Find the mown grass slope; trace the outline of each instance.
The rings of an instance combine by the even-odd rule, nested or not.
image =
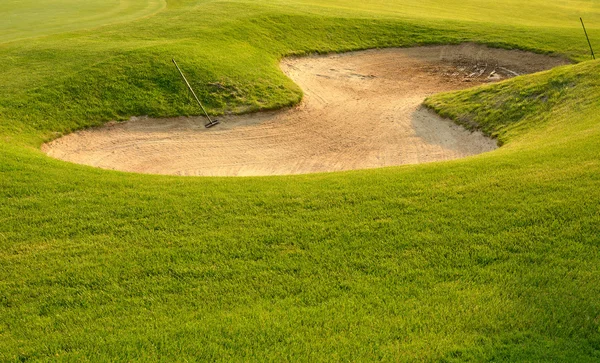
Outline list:
[[[126,24],[0,45],[0,302],[0,360],[293,360],[594,361],[600,359],[600,142],[600,62],[587,62],[476,89],[430,97],[426,104],[444,115],[498,137],[505,146],[495,152],[453,162],[318,175],[258,178],[185,178],[118,173],[65,163],[48,158],[39,151],[39,143],[58,134],[134,115],[162,116],[197,113],[170,63],[171,56],[179,60],[213,113],[278,107],[299,101],[302,92],[276,69],[282,55],[378,47],[471,41],[564,54],[580,61],[588,56],[576,19],[572,23],[565,17],[581,13],[592,22],[589,33],[596,35],[598,18],[596,2],[534,3],[537,13],[514,1],[489,6],[523,21],[485,15],[487,2],[360,2],[265,2],[177,1],[154,17]],[[210,88],[215,81],[226,87]]]

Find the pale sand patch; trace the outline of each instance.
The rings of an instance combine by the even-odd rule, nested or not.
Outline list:
[[[62,160],[104,168],[141,173],[182,175],[235,176],[297,174],[372,168],[455,159],[494,150],[497,143],[478,132],[471,132],[422,108],[423,98],[439,92],[468,88],[483,83],[501,80],[519,74],[532,73],[569,63],[563,59],[525,52],[494,49],[471,44],[456,46],[436,46],[402,49],[373,50],[333,55],[283,59],[281,69],[304,90],[305,95],[301,104],[291,109],[236,116],[219,117],[221,124],[209,129],[204,128],[204,119],[199,117],[158,119],[135,117],[124,123],[109,123],[103,127],[76,132],[53,141],[41,147],[48,155]]]

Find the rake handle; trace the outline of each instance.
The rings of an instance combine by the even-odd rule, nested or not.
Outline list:
[[[588,44],[589,45],[592,57],[594,60],[596,59],[595,56],[590,40],[588,35],[583,21],[581,17],[580,16],[580,20],[586,37]]]
[[[180,68],[174,59],[172,59],[172,60],[179,72],[186,84],[188,88],[191,92],[204,113],[209,121],[209,125],[215,123],[211,119],[201,102],[195,93],[188,81]]]

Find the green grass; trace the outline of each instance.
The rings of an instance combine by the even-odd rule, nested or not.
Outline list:
[[[38,149],[41,142],[67,132],[134,115],[171,116],[197,113],[169,59],[175,56],[213,113],[274,108],[299,102],[301,91],[276,68],[283,55],[382,47],[470,41],[564,55],[579,61],[589,58],[577,16],[586,18],[594,44],[600,50],[600,4],[596,1],[543,2],[431,1],[252,1],[168,1],[166,9],[154,16],[127,23],[0,44],[0,224],[0,361],[250,360],[353,361],[597,361],[600,357],[600,94],[600,62],[587,62],[480,88],[430,97],[425,104],[446,116],[497,137],[505,145],[495,152],[452,162],[339,173],[267,178],[196,178],[128,174],[75,165],[48,158]],[[227,87],[210,88],[215,81]]]
[[[128,22],[146,16],[152,15],[165,8],[165,0],[33,0],[3,0],[0,4],[0,16],[3,20],[0,24],[0,43],[82,29],[94,28],[110,24]]]

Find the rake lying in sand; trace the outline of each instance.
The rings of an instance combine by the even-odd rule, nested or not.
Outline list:
[[[174,63],[186,84],[204,113],[207,118],[209,122],[204,127],[209,128],[218,124],[220,122],[216,119],[212,120],[205,109],[197,96],[189,83],[183,73],[174,59],[172,59],[173,63]]]

